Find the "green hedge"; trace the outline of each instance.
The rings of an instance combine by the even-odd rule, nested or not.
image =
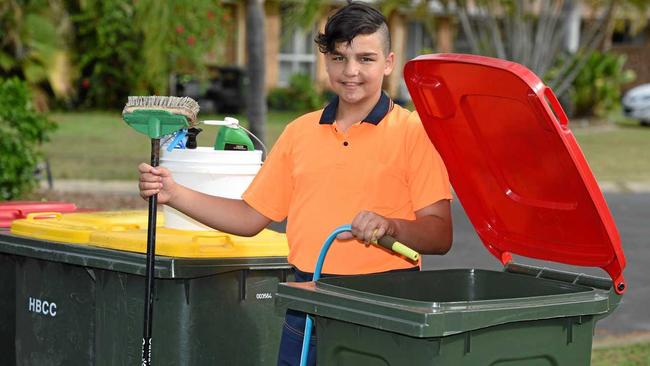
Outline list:
[[[309,75],[297,73],[291,76],[288,87],[282,88],[275,88],[270,91],[267,97],[267,103],[270,110],[287,111],[303,111],[316,110],[322,108],[324,99],[322,95],[318,92],[314,86],[314,82]]]
[[[17,78],[13,78],[5,80],[0,79],[0,199],[7,200],[16,198],[34,188],[36,183],[35,170],[41,156],[39,149],[41,143],[47,140],[50,133],[56,128],[56,124],[50,121],[43,115],[36,112],[31,104],[31,98],[26,83]]]

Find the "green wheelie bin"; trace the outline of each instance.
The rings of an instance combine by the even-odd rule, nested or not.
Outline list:
[[[104,218],[109,224],[96,224],[104,212],[88,214],[68,214],[61,219],[14,222],[15,233],[0,233],[0,253],[14,260],[13,278],[15,291],[4,298],[14,309],[13,336],[14,340],[12,355],[17,365],[132,365],[141,363],[141,350],[143,318],[146,231],[137,224],[124,222],[127,215],[108,213]],[[283,317],[275,313],[273,300],[277,284],[288,279],[290,267],[286,262],[287,244],[284,235],[266,230],[256,237],[244,238],[213,232],[175,230],[160,227],[157,234],[156,283],[154,294],[155,305],[152,344],[152,361],[157,365],[275,365]],[[142,211],[141,216],[146,222],[146,212]],[[75,220],[64,220],[69,215]]]
[[[623,273],[625,261],[618,232],[602,194],[568,126],[568,120],[552,91],[528,69],[515,63],[476,55],[439,54],[418,57],[407,64],[404,73],[406,82],[426,132],[445,163],[455,192],[485,247],[504,265],[504,271],[473,269],[436,270],[324,278],[315,282],[279,284],[276,300],[280,313],[289,308],[314,315],[317,338],[317,364],[322,365],[438,365],[518,365],[589,365],[594,328],[597,321],[615,310],[626,288]],[[516,263],[512,255],[578,266],[602,268],[610,277],[604,278]]]
[[[15,360],[14,356],[15,350],[14,344],[15,324],[15,307],[12,300],[15,289],[15,257],[0,253],[0,352],[3,356],[4,361],[9,365],[15,364]],[[13,221],[18,219],[22,219],[31,214],[33,215],[40,212],[59,213],[77,211],[77,206],[71,203],[55,201],[5,201],[0,203],[0,232],[8,231]]]

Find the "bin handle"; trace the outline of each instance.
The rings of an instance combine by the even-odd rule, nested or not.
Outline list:
[[[545,87],[544,94],[549,103],[558,123],[563,127],[566,127],[568,124],[568,118],[555,94],[550,87]]]
[[[110,231],[122,231],[133,230],[137,230],[141,229],[141,225],[135,224],[117,224],[113,225],[110,225],[109,228]]]
[[[192,237],[192,242],[198,244],[204,243],[204,245],[220,247],[232,247],[233,244],[228,235],[205,235],[199,234]],[[215,243],[214,240],[220,240]]]
[[[62,215],[62,213],[58,212],[52,212],[49,211],[45,212],[36,212],[28,213],[26,217],[26,219],[32,221],[51,218],[61,219]]]

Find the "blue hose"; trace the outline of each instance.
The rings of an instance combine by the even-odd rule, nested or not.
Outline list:
[[[323,264],[327,253],[336,236],[341,233],[351,231],[351,225],[348,224],[337,227],[326,239],[322,247],[317,261],[312,280],[316,281],[320,279]],[[306,319],[303,342],[300,362],[300,366],[307,366],[307,363],[309,351],[309,343],[311,336],[313,321],[311,316],[307,314]]]

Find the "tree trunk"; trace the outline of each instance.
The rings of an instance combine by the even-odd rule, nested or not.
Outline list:
[[[246,38],[247,60],[247,72],[249,81],[247,93],[247,116],[251,132],[257,136],[261,141],[266,141],[266,117],[267,113],[266,100],[266,87],[265,82],[266,78],[265,61],[265,31],[264,0],[246,0]],[[255,145],[259,148],[257,141],[255,141]]]
[[[565,48],[568,53],[574,54],[578,51],[580,42],[580,27],[581,23],[580,6],[575,0],[569,0],[564,3],[564,9],[563,13],[567,15],[564,20],[566,29],[567,29],[565,37]]]

